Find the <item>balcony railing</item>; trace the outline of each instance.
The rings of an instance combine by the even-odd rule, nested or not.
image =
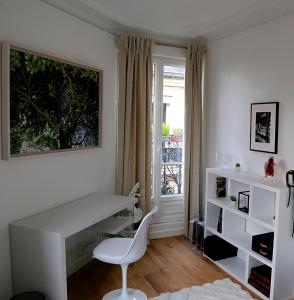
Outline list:
[[[182,159],[183,155],[183,136],[163,136],[162,139],[162,147],[161,160],[162,158],[161,167],[161,195],[163,196],[181,194],[183,193],[182,186],[182,179],[183,163]]]

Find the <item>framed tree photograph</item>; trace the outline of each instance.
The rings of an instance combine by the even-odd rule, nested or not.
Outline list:
[[[14,45],[3,41],[2,47],[2,159],[8,159],[15,157],[62,151],[69,151],[100,147],[101,143],[102,97],[102,71],[50,55]]]
[[[251,113],[250,136],[250,150],[271,153],[276,154],[278,150],[278,132],[279,110],[279,102],[266,102],[262,103],[251,103]]]

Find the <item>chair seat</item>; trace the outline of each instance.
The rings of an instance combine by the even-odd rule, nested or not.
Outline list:
[[[103,241],[94,249],[93,253],[93,257],[107,263],[117,264],[121,264],[128,263],[127,259],[125,257],[130,247],[133,240],[132,238],[111,238]]]

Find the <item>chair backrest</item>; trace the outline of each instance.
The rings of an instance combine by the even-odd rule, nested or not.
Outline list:
[[[152,215],[156,213],[158,208],[156,205],[145,217],[144,217],[136,233],[132,243],[128,251],[127,257],[133,257],[131,258],[135,261],[139,259],[143,256],[145,252],[147,247],[148,235],[148,229],[151,221]]]
[[[128,196],[130,197],[134,197],[138,194],[136,194],[140,186],[141,185],[137,182],[133,187],[131,191]]]

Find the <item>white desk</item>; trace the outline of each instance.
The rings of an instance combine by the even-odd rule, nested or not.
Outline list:
[[[136,202],[136,198],[111,195],[103,195],[93,194],[86,197],[79,199],[15,222],[10,225],[11,251],[12,259],[13,281],[13,289],[15,294],[23,291],[36,290],[43,292],[48,300],[67,300],[66,252],[65,245],[65,239],[99,222],[128,207]]]

